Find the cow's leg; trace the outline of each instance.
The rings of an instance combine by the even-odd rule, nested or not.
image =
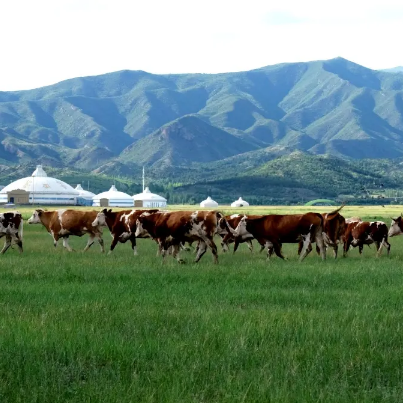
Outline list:
[[[207,249],[207,246],[205,242],[204,241],[200,241],[202,242],[199,242],[198,247],[197,254],[195,259],[194,262],[197,263],[205,253]]]
[[[333,245],[334,259],[337,259],[338,251],[338,244],[336,243]]]
[[[11,245],[12,239],[10,235],[8,234],[6,234],[6,240],[4,245],[3,248],[0,253],[3,254],[8,250]]]
[[[201,241],[199,240],[198,239],[194,253],[197,255],[198,253],[199,248]]]
[[[63,246],[70,252],[74,251],[73,250],[70,246],[68,242],[69,238],[68,240],[69,237],[67,236],[65,237],[63,237]]]
[[[384,245],[387,249],[387,254],[389,257],[390,253],[390,250],[391,246],[389,242],[388,243],[386,236],[383,241]]]
[[[132,236],[130,239],[132,247],[133,253],[135,256],[138,255],[136,243],[136,237]]]
[[[18,248],[19,248],[19,252],[22,253],[23,251],[22,240],[20,238],[18,233],[16,233],[13,237],[14,243],[17,244]]]
[[[359,253],[362,257],[363,245],[363,244],[359,244]]]
[[[311,243],[311,234],[309,231],[308,234],[302,235],[303,240],[302,241],[303,244],[302,247],[299,260],[302,261],[306,257],[309,252],[308,253],[308,249]]]
[[[84,249],[84,252],[86,252],[93,244],[95,240],[95,235],[93,234],[89,234],[89,238],[86,246]],[[68,238],[64,238],[63,240],[63,244],[65,247],[65,239],[67,239]]]
[[[317,247],[319,247],[320,255],[322,259],[322,260],[326,260],[326,249],[323,237],[322,230],[317,231],[319,230],[315,231],[315,239]],[[312,246],[310,246],[310,250],[312,250]],[[309,250],[308,253],[310,252]]]
[[[171,246],[172,250],[172,254],[173,258],[175,258],[178,262],[179,263],[185,263],[185,261],[184,260],[180,258],[179,253],[181,248],[180,244],[175,244]]]
[[[267,247],[267,251],[269,259],[273,254],[274,252],[274,247],[272,243],[270,242],[266,242],[265,246]]]
[[[157,257],[162,255],[162,244],[159,240],[158,245],[156,257],[157,255]]]
[[[267,259],[265,260],[270,260],[270,259],[274,252],[274,246],[272,242],[266,241],[264,247],[267,247]]]
[[[102,236],[102,234],[98,234],[97,237],[98,242],[100,246],[101,252],[102,253],[106,252],[105,251],[104,242]]]
[[[388,251],[388,256],[389,254],[390,248],[390,244],[388,248],[386,244],[387,243],[386,238],[383,238],[381,242],[376,242],[377,250],[377,256],[379,256],[381,255],[383,246],[387,247]]]
[[[351,241],[352,241],[351,237],[347,237],[349,238],[345,239],[343,247],[343,257],[347,257],[347,253],[351,245]]]
[[[239,244],[240,244],[240,240],[239,237],[235,237],[234,241],[234,245],[233,254],[235,253],[238,248]]]
[[[297,252],[299,257],[301,254],[301,252],[303,248],[303,241],[300,241],[298,244],[298,250]]]
[[[263,243],[264,244],[260,244],[260,248],[259,253],[261,253],[265,248],[265,244]]]
[[[59,241],[59,236],[52,231],[51,230],[51,234],[53,239],[53,243],[55,248],[57,247],[58,239]]]
[[[283,255],[281,250],[282,246],[280,243],[276,242],[274,243],[273,244],[273,248],[276,255],[277,256],[282,259],[285,260],[287,260]]]
[[[246,242],[248,245],[248,247],[251,253],[253,253],[253,245],[252,240],[248,239],[250,240],[247,240]]]
[[[110,255],[113,251],[117,244],[119,240],[119,237],[117,235],[113,235],[113,237],[108,255]]]

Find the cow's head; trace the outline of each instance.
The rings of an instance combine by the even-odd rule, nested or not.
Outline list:
[[[41,223],[41,215],[43,214],[44,210],[40,209],[35,209],[31,217],[28,220],[28,224],[37,224]]]
[[[145,217],[140,216],[136,221],[136,226],[135,237],[144,237],[149,236],[148,231],[143,228],[144,218]]]
[[[102,211],[98,212],[98,213],[95,219],[92,223],[92,226],[96,227],[97,226],[105,226],[107,225],[106,220],[107,215],[113,211],[111,209],[107,210],[108,209],[103,209]]]
[[[402,234],[403,232],[403,223],[402,216],[399,216],[399,217],[395,219],[393,217],[392,220],[391,225],[388,234],[388,236],[391,237]]]
[[[148,230],[149,226],[151,225],[155,225],[150,218],[151,215],[154,215],[148,212],[144,212],[137,218],[136,222],[136,226],[135,237],[144,238],[152,237]]]
[[[236,237],[242,236],[241,237],[248,234],[247,227],[247,218],[245,215],[240,221],[235,230],[232,234]]]

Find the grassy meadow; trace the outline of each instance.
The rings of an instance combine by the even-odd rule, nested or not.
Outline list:
[[[24,253],[20,255],[15,247],[0,257],[0,402],[316,402],[400,402],[403,395],[403,237],[391,238],[391,255],[375,258],[375,247],[365,247],[362,258],[355,249],[345,258],[333,259],[330,251],[324,263],[313,252],[300,264],[297,259],[296,245],[284,245],[284,251],[289,260],[284,262],[275,257],[268,263],[256,244],[252,255],[244,244],[235,255],[219,253],[219,265],[213,265],[210,251],[205,254],[199,264],[192,264],[193,252],[181,252],[188,264],[180,265],[170,257],[164,265],[156,254],[156,246],[151,240],[138,240],[139,256],[133,256],[129,244],[119,244],[112,255],[101,254],[97,243],[84,255],[87,238],[72,237],[70,243],[77,252],[63,251],[62,242],[54,249],[52,239],[42,226],[24,224]],[[390,225],[390,216],[400,215],[401,206],[347,207],[343,211],[344,217],[357,216],[370,220],[383,219]],[[276,207],[247,208],[250,213],[290,213],[304,211],[331,211],[329,207]],[[19,209],[27,219],[33,209]],[[108,231],[104,231],[107,249],[111,239]],[[181,208],[195,210],[195,206],[174,206],[170,209]],[[244,211],[223,207],[225,213]]]

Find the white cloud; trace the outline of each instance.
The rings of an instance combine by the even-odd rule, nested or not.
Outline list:
[[[128,0],[14,0],[0,3],[0,13],[4,17],[0,26],[2,61],[0,65],[0,90],[26,89],[54,83],[72,77],[99,74],[123,69],[144,70],[155,73],[218,72],[247,70],[275,63],[326,59],[340,56],[372,68],[381,68],[403,65],[403,58],[396,44],[400,35],[403,18],[403,3],[394,0],[368,1],[341,0],[336,2],[313,0],[284,0],[278,3],[255,0],[244,1],[212,0],[199,1],[177,0],[132,1]]]

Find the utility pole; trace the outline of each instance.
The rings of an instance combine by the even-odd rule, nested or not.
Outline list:
[[[143,189],[143,194],[145,190],[145,169],[143,165],[142,181]]]

